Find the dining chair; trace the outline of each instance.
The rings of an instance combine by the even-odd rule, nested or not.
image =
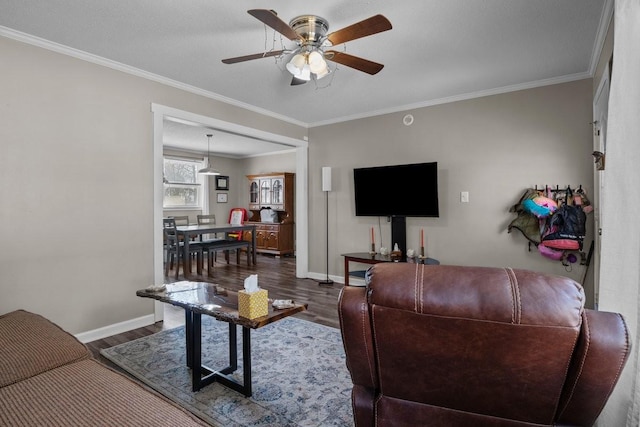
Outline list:
[[[206,252],[207,258],[208,275],[211,276],[213,271],[213,265],[217,259],[216,255],[219,249],[215,248],[218,244],[226,239],[216,237],[218,234],[213,234],[213,239],[210,234],[205,240],[204,235],[200,234],[200,242],[202,243],[204,252]],[[215,214],[198,214],[197,219],[198,225],[215,225],[216,223]]]
[[[249,242],[249,246],[245,248],[237,249],[238,253],[237,254],[238,262],[239,264],[240,252],[246,251],[249,260],[252,249],[251,242],[252,240],[250,231],[240,230],[235,230],[227,233],[227,238],[234,240],[243,240]],[[248,211],[244,208],[231,208],[229,216],[229,224],[234,225],[243,225],[248,218]]]
[[[243,225],[247,218],[247,210],[243,208],[231,208],[229,216],[229,224],[234,225]],[[228,232],[227,235],[228,238],[239,240],[242,240],[242,230],[238,230],[236,231]]]
[[[186,262],[191,262],[191,256],[195,256],[197,263],[197,274],[201,276],[203,267],[203,246],[199,241],[190,242],[189,247],[190,256],[189,260],[185,260],[183,254],[184,243],[179,238],[176,227],[176,222],[174,218],[171,217],[167,218],[163,218],[163,230],[165,246],[165,276],[169,276],[169,271],[173,266],[175,260],[175,278],[178,279],[180,265],[182,260],[183,275],[186,270]]]
[[[180,215],[178,216],[169,216],[169,218],[173,218],[175,220],[176,226],[186,226],[190,225],[189,215]],[[197,237],[192,235],[191,240],[192,241],[196,241]],[[178,236],[178,240],[181,241],[183,240],[183,236]],[[195,257],[195,254],[192,254],[192,258]]]
[[[215,225],[216,221],[215,214],[200,214],[198,215],[197,216],[197,221],[198,225]]]
[[[178,216],[170,216],[167,218],[171,218],[175,220],[176,226],[186,226],[190,225],[190,220],[188,215],[182,215]],[[197,236],[192,236],[190,241],[194,241],[197,240]],[[179,236],[179,240],[182,240],[182,236]]]
[[[175,220],[176,227],[177,226],[188,226],[189,224],[189,217],[186,215],[182,216],[169,216],[169,218],[171,218]]]

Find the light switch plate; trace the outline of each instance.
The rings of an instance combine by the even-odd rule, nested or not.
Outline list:
[[[469,192],[467,191],[462,191],[460,194],[460,202],[463,203],[468,203],[469,201]]]

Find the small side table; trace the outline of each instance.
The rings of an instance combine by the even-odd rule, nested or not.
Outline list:
[[[366,252],[361,252],[357,253],[351,253],[341,254],[344,258],[344,286],[349,286],[349,276],[364,277],[364,270],[349,271],[349,264],[353,262],[365,264],[375,264],[383,262],[411,262],[411,258],[403,258],[400,260],[392,260],[389,255],[382,255],[378,253],[373,254]],[[437,265],[441,263],[437,260],[432,258],[422,258],[414,257],[413,262],[429,265]]]

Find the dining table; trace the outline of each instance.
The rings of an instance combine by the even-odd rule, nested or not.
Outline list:
[[[245,224],[241,225],[233,224],[195,224],[193,225],[176,226],[176,232],[178,235],[183,237],[183,259],[189,259],[190,242],[192,238],[205,234],[211,234],[224,233],[226,239],[229,232],[235,232],[249,230],[251,231],[251,259],[253,264],[255,265],[257,260],[256,255],[256,226],[252,224]],[[191,263],[185,263],[185,276],[187,277],[191,275]]]

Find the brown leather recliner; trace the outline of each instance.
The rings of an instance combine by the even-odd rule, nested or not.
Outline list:
[[[600,414],[616,383],[629,354],[631,344],[625,321],[621,315],[584,309],[584,292],[579,284],[568,278],[522,270],[483,267],[437,266],[401,263],[382,263],[371,266],[368,287],[343,287],[339,301],[340,322],[347,364],[353,383],[352,402],[356,426],[466,426],[591,426]]]

